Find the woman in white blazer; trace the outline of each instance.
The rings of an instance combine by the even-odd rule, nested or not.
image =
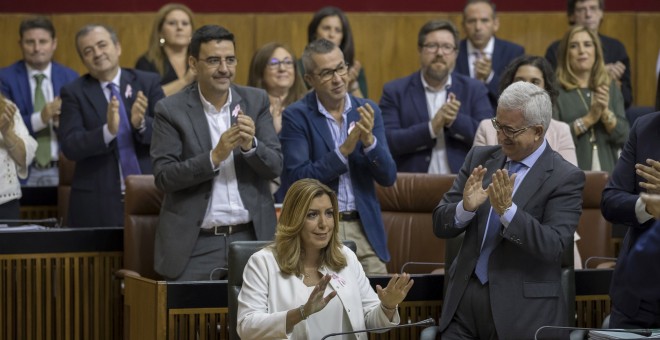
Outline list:
[[[238,298],[238,313],[237,332],[242,339],[319,339],[330,333],[341,332],[397,325],[400,321],[397,307],[404,299],[414,282],[408,274],[394,275],[385,288],[377,285],[377,294],[372,288],[355,254],[341,243],[338,236],[338,208],[336,195],[331,189],[314,179],[303,179],[294,183],[287,192],[277,227],[274,243],[254,254],[249,260],[244,271],[244,282]],[[343,339],[367,339],[367,334],[358,332]]]

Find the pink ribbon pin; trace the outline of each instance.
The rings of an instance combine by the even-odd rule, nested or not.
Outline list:
[[[238,116],[240,109],[240,105],[241,104],[237,105],[234,109],[232,113],[232,117],[236,118]]]
[[[125,98],[131,98],[133,93],[132,92],[132,88],[130,84],[128,84],[125,92]]]

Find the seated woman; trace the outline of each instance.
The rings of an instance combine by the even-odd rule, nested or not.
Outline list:
[[[536,56],[528,56],[524,55],[513,60],[505,70],[500,78],[499,92],[502,93],[508,86],[514,82],[521,81],[530,82],[547,91],[554,106],[558,94],[554,72],[545,58]],[[552,119],[547,130],[545,137],[550,147],[561,155],[564,159],[577,166],[577,160],[574,143],[571,135],[570,128],[566,123]],[[475,135],[474,146],[485,145],[495,145],[499,144],[497,133],[491,120],[487,119],[480,122],[480,124]],[[574,265],[575,269],[582,269],[582,260],[577,245],[577,241],[581,238],[576,232],[574,238]]]
[[[36,140],[30,135],[16,106],[10,101],[0,94],[0,165],[0,208],[0,219],[20,219],[20,210],[19,201],[22,196],[19,178],[26,179],[28,174],[28,168],[34,157],[37,146]]]
[[[244,282],[238,298],[238,313],[237,332],[242,339],[321,339],[325,334],[394,325],[400,322],[397,305],[402,302],[414,283],[408,274],[394,275],[385,288],[377,285],[377,294],[372,288],[355,254],[340,243],[338,235],[338,205],[336,195],[330,188],[314,179],[303,179],[294,183],[287,192],[277,227],[274,243],[256,253],[249,259],[244,272]]]
[[[557,78],[560,84],[556,110],[553,114],[553,118],[569,123],[576,147],[578,166],[584,170],[604,171],[611,172],[618,157],[618,152],[628,138],[629,126],[625,114],[622,93],[615,81],[611,79],[604,65],[600,39],[585,27],[575,26],[564,35],[560,42],[558,53]]]
[[[344,59],[350,67],[348,75],[348,91],[354,96],[362,98],[368,98],[368,93],[366,76],[360,62],[354,59],[355,53],[354,43],[351,28],[347,17],[341,9],[330,6],[322,8],[315,13],[308,27],[308,43],[321,38],[331,41],[341,49],[344,55]],[[300,59],[297,65],[301,75],[304,75],[304,68]]]
[[[268,94],[270,101],[270,108],[276,133],[280,132],[282,125],[282,113],[285,108],[302,97],[306,92],[303,80],[296,68],[295,57],[292,51],[287,47],[274,41],[261,47],[254,55],[251,61],[248,79],[248,86],[265,89]]]
[[[164,6],[159,10],[154,21],[147,52],[137,60],[135,68],[140,70],[159,73],[161,77],[161,85],[166,96],[173,94],[194,81],[195,77],[194,73],[188,69],[187,51],[194,29],[192,12],[186,5],[173,3]]]

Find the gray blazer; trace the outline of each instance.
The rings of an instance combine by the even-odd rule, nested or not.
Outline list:
[[[151,152],[156,186],[165,192],[155,242],[155,270],[166,277],[177,277],[182,273],[194,248],[213,188],[214,172],[210,163],[210,152],[213,148],[209,128],[201,102],[197,83],[193,83],[176,94],[162,100],[156,105]],[[247,87],[232,85],[231,112],[239,103],[243,112],[251,117],[255,123],[257,144],[256,151],[248,156],[243,155],[237,147],[233,154],[241,200],[249,212],[258,240],[273,240],[276,222],[274,203],[270,190],[270,181],[280,175],[282,168],[282,155],[279,141],[274,129],[270,112],[268,96],[263,90]],[[231,116],[231,123],[235,123],[235,117]]]
[[[561,287],[561,258],[564,250],[572,246],[574,233],[578,224],[582,205],[582,191],[585,179],[584,173],[547,146],[537,161],[527,174],[514,195],[513,202],[519,207],[508,227],[497,236],[497,244],[490,257],[488,270],[489,276],[490,304],[497,333],[500,339],[531,339],[538,328],[544,325],[568,326],[566,307]],[[459,254],[451,265],[446,276],[449,281],[444,301],[440,327],[443,331],[452,319],[476,265],[491,205],[487,201],[479,207],[473,220],[463,228],[457,228],[454,221],[456,206],[462,199],[463,188],[472,170],[480,164],[488,169],[484,179],[484,187],[490,184],[493,172],[504,167],[506,157],[499,146],[477,146],[470,151],[451,189],[443,198],[433,213],[434,234],[441,238],[452,238],[466,232]]]

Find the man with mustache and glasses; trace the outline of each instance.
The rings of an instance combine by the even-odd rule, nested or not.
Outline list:
[[[246,240],[272,240],[274,235],[276,222],[274,203],[270,190],[270,181],[280,175],[282,167],[282,156],[270,113],[268,96],[264,90],[232,84],[238,61],[235,54],[234,34],[217,25],[206,25],[194,32],[188,49],[188,64],[198,80],[156,104],[151,150],[156,186],[165,193],[155,240],[155,270],[167,279],[176,281],[222,279],[227,276],[227,254],[229,242]]]
[[[157,101],[164,97],[157,75],[136,70],[120,68],[119,61],[121,47],[114,29],[104,25],[90,24],[78,31],[75,38],[77,51],[88,73],[61,88],[62,110],[58,135],[64,155],[69,159],[76,162],[75,170],[72,181],[67,225],[71,227],[109,227],[122,226],[124,221],[124,206],[123,197],[125,177],[135,174],[149,174],[152,170],[149,155],[152,131],[153,109]]]
[[[383,186],[391,186],[396,178],[396,166],[390,154],[384,133],[383,122],[378,106],[370,100],[355,97],[347,93],[349,67],[340,48],[329,40],[321,39],[309,43],[302,55],[306,81],[314,89],[300,100],[285,108],[280,136],[284,158],[283,185],[285,189],[297,180],[304,178],[317,179],[337,192],[339,208],[339,235],[342,240],[354,240],[357,245],[357,256],[367,274],[387,274],[385,264],[390,258],[379,204],[375,192],[374,181]]]
[[[418,49],[420,56],[421,70],[410,75],[387,83],[384,87],[380,105],[382,110],[386,137],[399,172],[417,172],[442,174],[457,173],[473,143],[475,133],[480,121],[493,117],[493,109],[489,101],[488,90],[482,82],[453,72],[456,60],[458,35],[456,28],[451,22],[443,20],[433,20],[426,23],[421,29],[418,35]]]

